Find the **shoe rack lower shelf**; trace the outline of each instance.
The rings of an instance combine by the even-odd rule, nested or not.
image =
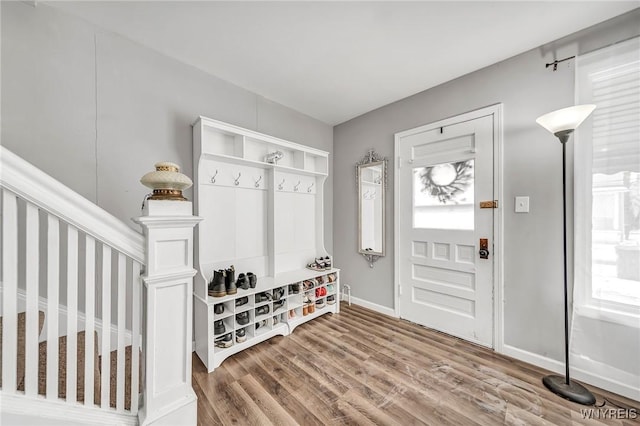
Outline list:
[[[303,271],[275,279],[265,277],[256,289],[240,290],[235,294],[222,297],[209,297],[205,300],[194,293],[195,341],[195,351],[210,372],[220,366],[225,359],[241,351],[278,335],[286,336],[299,326],[325,314],[339,312],[339,270],[333,268],[329,271]],[[289,277],[300,281],[294,282],[288,281]]]

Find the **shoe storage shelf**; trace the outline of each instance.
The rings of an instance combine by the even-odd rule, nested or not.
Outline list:
[[[322,151],[200,116],[193,125],[194,178],[194,213],[204,219],[196,229],[194,263],[199,270],[194,281],[194,305],[196,352],[210,372],[219,366],[227,357],[276,335],[287,335],[297,326],[323,314],[339,312],[339,269],[317,271],[306,269],[305,265],[316,258],[329,256],[324,247],[323,232],[323,189],[328,173],[328,152]],[[216,270],[227,270],[233,264],[236,278],[251,271],[257,278],[257,287],[246,289],[238,288],[236,293],[214,298],[208,294],[208,285]],[[313,282],[313,288],[303,289],[305,280],[307,288]]]

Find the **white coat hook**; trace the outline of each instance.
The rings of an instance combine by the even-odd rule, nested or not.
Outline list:
[[[299,182],[294,186],[294,191],[297,192],[301,183],[301,181],[297,181]]]
[[[259,179],[255,181],[255,188],[259,188],[260,184],[261,179],[262,181],[262,176],[261,176],[258,178]]]
[[[309,193],[311,192],[313,187],[315,183],[316,182],[312,182],[310,186],[308,187],[307,192]]]
[[[216,182],[216,178],[218,174],[218,170],[216,168],[215,174],[211,177],[210,182],[211,180],[211,183],[215,184]]]
[[[241,176],[241,172],[239,172],[238,177],[234,179],[234,185],[238,186],[239,185],[239,181]]]
[[[284,184],[285,183],[285,179],[283,178],[281,182],[278,186],[279,191],[280,190],[283,190]]]

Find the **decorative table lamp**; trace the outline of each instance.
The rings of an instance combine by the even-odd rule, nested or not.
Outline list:
[[[185,175],[179,172],[179,165],[169,162],[160,162],[155,164],[155,171],[147,173],[141,178],[140,182],[153,190],[153,195],[147,199],[152,200],[167,200],[188,201],[182,194],[182,190],[191,187],[193,183],[191,179]]]

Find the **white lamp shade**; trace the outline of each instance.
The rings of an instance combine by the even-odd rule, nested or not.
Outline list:
[[[586,104],[584,105],[578,105],[554,111],[541,116],[536,119],[537,123],[553,134],[561,131],[574,130],[589,116],[596,107],[596,105],[590,104]]]

